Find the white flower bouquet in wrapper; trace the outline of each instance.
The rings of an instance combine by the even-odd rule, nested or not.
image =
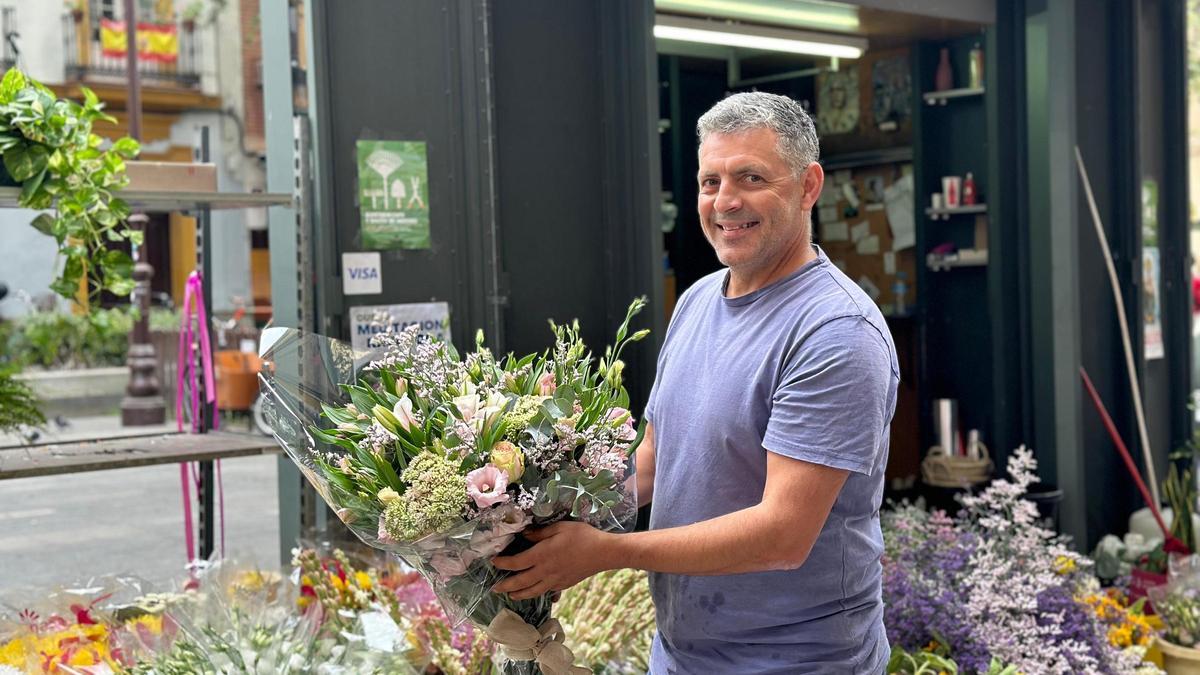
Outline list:
[[[637,504],[634,455],[645,425],[634,425],[622,379],[621,353],[628,343],[643,339],[648,331],[630,332],[630,322],[646,303],[642,298],[631,303],[614,343],[597,362],[580,339],[579,325],[551,325],[556,340],[553,349],[536,356],[495,358],[478,334],[474,351],[461,358],[449,343],[419,338],[416,328],[376,336],[367,355],[342,342],[292,329],[268,329],[262,338],[263,379],[267,414],[279,443],[342,521],[367,545],[396,554],[426,577],[453,621],[470,620],[501,646],[506,673],[590,673],[574,664],[560,625],[551,618],[551,595],[517,602],[490,589],[508,574],[489,562],[497,553],[515,554],[529,545],[520,535],[523,530],[565,519],[584,521],[602,529],[620,531],[633,527]]]

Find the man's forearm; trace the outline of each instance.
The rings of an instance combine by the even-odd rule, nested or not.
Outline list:
[[[805,529],[799,522],[788,522],[785,517],[773,513],[766,504],[755,506],[687,526],[642,532],[609,535],[608,557],[604,562],[607,569],[636,568],[655,572],[701,576],[733,574],[799,568],[811,547],[812,541],[805,542]]]

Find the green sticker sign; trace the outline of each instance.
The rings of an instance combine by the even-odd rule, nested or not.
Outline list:
[[[357,144],[358,183],[361,224],[362,248],[371,250],[392,249],[429,249],[430,245],[426,143],[413,141],[359,140]]]

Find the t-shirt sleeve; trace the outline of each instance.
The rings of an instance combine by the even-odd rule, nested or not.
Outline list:
[[[816,329],[786,355],[779,380],[773,393],[771,411],[763,442],[766,450],[791,458],[869,475],[884,445],[883,436],[888,431],[894,409],[895,376],[890,349],[876,328],[860,316],[832,319]]]

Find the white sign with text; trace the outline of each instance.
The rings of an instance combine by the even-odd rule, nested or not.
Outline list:
[[[382,292],[381,256],[379,252],[356,252],[342,254],[343,291],[345,295],[359,295],[378,294]]]

